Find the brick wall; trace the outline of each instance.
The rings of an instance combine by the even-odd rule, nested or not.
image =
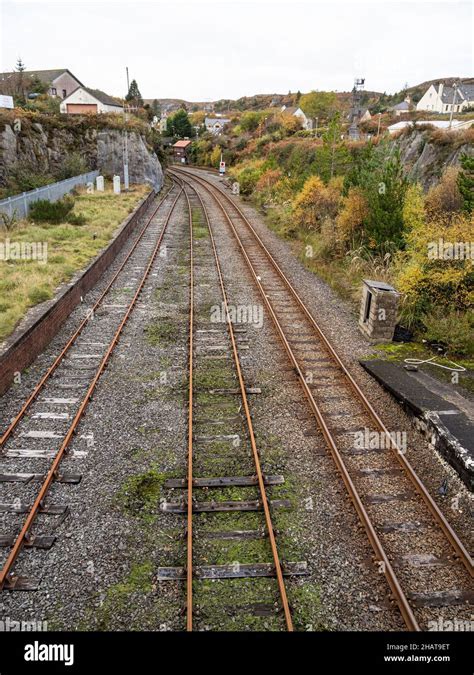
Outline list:
[[[79,304],[81,296],[85,295],[96,283],[118,254],[132,232],[143,218],[154,198],[156,192],[152,190],[148,196],[144,198],[134,211],[124,222],[118,234],[105,250],[68,286],[48,305],[46,309],[18,334],[17,330],[7,341],[7,346],[5,350],[0,356],[0,396],[12,385],[15,374],[23,370],[34,361],[56,334],[73,309]]]

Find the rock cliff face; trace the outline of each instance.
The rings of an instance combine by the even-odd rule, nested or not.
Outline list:
[[[35,122],[27,124],[23,123],[19,129],[13,124],[5,124],[0,135],[0,186],[7,186],[9,175],[20,167],[26,167],[35,173],[57,175],[64,163],[65,159],[73,153],[80,155],[90,170],[97,169],[106,174],[119,174],[123,181],[123,137],[121,131],[112,129],[76,128],[65,125],[43,124]],[[130,181],[137,183],[148,183],[159,191],[163,183],[163,173],[161,165],[156,155],[137,131],[128,132],[129,166]]]
[[[163,180],[163,172],[157,156],[148,149],[142,137],[136,133],[129,133],[128,139],[129,173],[131,183],[148,183],[154,186],[157,191],[162,188]],[[100,131],[97,135],[97,167],[106,174],[119,174],[123,181],[123,137],[120,131]]]
[[[466,140],[466,136],[461,132],[454,132],[450,140],[445,138],[445,142],[436,141],[436,137],[429,131],[419,130],[400,137],[396,140],[401,156],[407,172],[411,179],[419,181],[426,190],[436,184],[447,167],[460,165],[460,157],[463,153],[474,156],[474,145]]]

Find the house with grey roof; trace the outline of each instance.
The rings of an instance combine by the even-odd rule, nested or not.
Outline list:
[[[70,95],[74,90],[83,85],[68,69],[52,69],[46,70],[24,71],[20,73],[16,71],[0,73],[0,92],[11,94],[19,93],[21,91],[24,93],[30,91],[34,86],[35,82],[40,82],[47,87],[47,93],[51,96],[63,99]]]
[[[401,116],[409,113],[413,111],[414,107],[411,102],[410,96],[407,96],[404,101],[401,102],[390,108],[390,111],[397,116]]]
[[[222,133],[224,126],[230,122],[230,118],[218,117],[206,117],[204,122],[206,130],[214,135],[218,135]]]
[[[95,89],[90,89],[82,86],[77,88],[67,97],[61,101],[60,108],[60,113],[71,114],[89,114],[112,113],[123,113],[123,106],[118,100],[99,90]]]
[[[474,106],[474,84],[466,84],[459,82],[451,86],[446,85],[440,82],[437,87],[431,85],[417,104],[416,109],[422,111],[431,111],[441,113],[461,112],[466,109]]]

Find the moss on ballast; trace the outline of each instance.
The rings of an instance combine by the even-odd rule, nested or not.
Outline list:
[[[117,501],[125,513],[142,518],[151,523],[157,515],[159,500],[164,482],[168,476],[154,468],[152,468],[146,472],[134,475],[128,478],[122,486],[117,496]]]
[[[152,346],[167,345],[171,344],[176,341],[178,334],[178,329],[176,323],[176,321],[168,317],[161,317],[156,319],[145,327],[146,341]]]

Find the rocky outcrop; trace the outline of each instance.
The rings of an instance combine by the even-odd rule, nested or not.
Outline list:
[[[436,136],[436,132],[425,130],[415,130],[410,133],[401,135],[395,142],[399,149],[402,161],[410,178],[421,183],[425,190],[437,183],[445,169],[450,166],[459,166],[462,153],[474,156],[474,145],[466,140],[466,134],[462,131]]]
[[[159,192],[163,183],[163,175],[162,168],[156,155],[150,152],[141,136],[136,133],[128,133],[128,140],[129,172],[130,181],[134,183],[149,183]],[[120,175],[123,182],[123,134],[119,131],[99,131],[97,137],[97,166],[103,173]]]
[[[15,123],[5,124],[0,135],[0,186],[8,186],[10,176],[20,170],[27,170],[33,173],[58,177],[67,159],[73,154],[81,156],[88,171],[97,169],[107,175],[119,174],[123,181],[123,138],[121,130],[89,128],[84,121],[80,125],[60,120],[52,120],[46,123],[33,122],[23,119],[18,127]],[[131,182],[151,184],[158,192],[163,184],[163,173],[161,165],[155,153],[141,134],[132,130],[128,135],[129,161],[129,173]]]

